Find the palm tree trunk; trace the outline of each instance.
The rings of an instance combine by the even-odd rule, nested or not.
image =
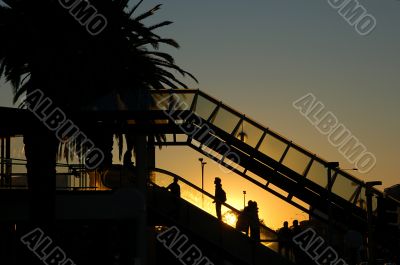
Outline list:
[[[96,148],[98,148],[103,152],[104,158],[102,162],[99,166],[99,169],[108,168],[112,165],[113,159],[112,150],[113,152],[113,132],[110,128],[111,125],[102,125],[96,124],[89,127],[91,128],[85,127],[80,127],[87,136],[94,144]]]
[[[27,131],[24,135],[25,152],[27,161],[27,171],[28,185],[30,193],[30,220],[36,223],[52,223],[55,218],[55,201],[56,179],[56,158],[58,142],[53,132],[49,131],[44,125],[37,121],[34,126]]]

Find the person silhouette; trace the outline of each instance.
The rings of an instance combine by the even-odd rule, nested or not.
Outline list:
[[[290,242],[292,249],[293,254],[295,261],[296,264],[303,265],[307,264],[307,257],[304,252],[298,245],[294,244],[293,243],[293,237],[294,237],[302,232],[303,230],[300,226],[298,220],[294,220],[293,223],[291,231],[291,235]]]
[[[248,202],[248,205],[239,213],[238,218],[236,225],[236,227],[239,231],[244,232],[248,237],[249,233],[249,229],[250,223],[249,225],[250,219],[250,213],[251,209],[250,206],[252,203],[252,201],[250,199]]]
[[[180,198],[181,194],[180,189],[180,185],[178,183],[178,178],[176,177],[175,176],[173,182],[169,185],[167,186],[167,190],[169,190],[175,197]]]
[[[290,248],[291,242],[290,244],[291,235],[291,231],[288,226],[288,222],[286,220],[283,224],[283,227],[278,231],[278,235],[279,247],[278,246],[279,253],[287,258],[289,258],[290,254]]]
[[[175,176],[173,182],[166,187],[167,190],[171,192],[172,198],[171,202],[172,204],[171,216],[177,218],[179,217],[180,207],[180,199],[181,195],[180,186],[178,183],[178,178],[176,177]]]
[[[253,201],[249,201],[249,212],[248,210],[249,218],[250,234],[250,238],[251,238],[256,241],[260,241],[260,224],[259,220],[258,211],[257,202]]]
[[[222,188],[221,180],[219,177],[215,177],[214,181],[215,187],[215,196],[214,194],[215,199],[214,199],[213,203],[215,203],[217,219],[221,221],[222,219],[221,213],[221,209],[222,203],[226,201],[226,194],[224,190]]]

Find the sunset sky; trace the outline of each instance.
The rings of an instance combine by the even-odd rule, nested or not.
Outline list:
[[[178,64],[199,78],[199,85],[187,80],[191,87],[199,88],[234,108],[329,161],[338,161],[343,169],[354,167],[315,127],[292,106],[292,102],[311,92],[325,105],[326,110],[332,112],[377,159],[376,165],[369,173],[353,173],[364,181],[383,180],[383,188],[399,183],[399,157],[400,141],[398,137],[400,129],[398,116],[400,112],[400,51],[400,1],[392,0],[379,1],[367,0],[360,2],[377,21],[376,27],[368,36],[361,36],[325,1],[270,0],[266,1],[255,0],[247,2],[234,0],[213,1],[175,0],[162,1],[146,0],[141,7],[142,11],[162,2],[162,8],[149,24],[167,20],[175,23],[158,31],[162,36],[175,38],[182,47],[178,50],[166,50],[174,55]],[[206,190],[213,192],[213,177],[220,176],[228,194],[228,201],[238,207],[243,207],[243,190],[247,190],[247,198],[259,201],[260,215],[271,226],[277,229],[283,220],[301,219],[306,215],[292,210],[282,203],[278,202],[265,192],[260,191],[233,174],[224,174],[216,163],[206,159]],[[200,183],[200,155],[186,147],[167,147],[157,153],[157,166],[166,168],[192,180],[196,184]],[[12,95],[10,86],[0,82],[0,106],[12,106]]]

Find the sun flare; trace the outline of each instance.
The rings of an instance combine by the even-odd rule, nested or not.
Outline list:
[[[229,211],[225,213],[224,212],[223,218],[222,218],[224,222],[233,227],[237,226],[236,225],[237,219],[237,215],[234,213],[230,211]]]

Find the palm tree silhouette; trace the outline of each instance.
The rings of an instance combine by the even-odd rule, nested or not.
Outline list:
[[[172,23],[165,21],[152,26],[146,26],[142,21],[153,15],[162,5],[158,5],[138,16],[133,16],[143,0],[131,8],[127,7],[129,0],[107,0],[95,2],[95,7],[107,20],[107,26],[100,34],[93,36],[65,9],[55,0],[4,0],[5,6],[0,6],[0,34],[2,38],[0,45],[0,77],[4,77],[11,83],[14,93],[14,103],[23,95],[37,89],[43,91],[45,96],[51,98],[53,104],[67,113],[74,111],[87,109],[96,104],[97,99],[111,95],[119,95],[124,101],[124,96],[132,91],[145,91],[153,89],[187,88],[174,74],[187,75],[197,81],[193,76],[175,64],[173,57],[166,53],[158,51],[161,43],[176,48],[180,47],[174,39],[163,38],[153,32],[157,29]],[[24,133],[24,139],[27,164],[28,185],[32,194],[33,216],[34,220],[51,220],[54,214],[55,180],[57,151],[61,152],[60,143],[53,134],[38,120],[30,130]],[[94,129],[86,133],[106,157],[104,164],[111,164],[112,132],[108,131],[99,132]]]

